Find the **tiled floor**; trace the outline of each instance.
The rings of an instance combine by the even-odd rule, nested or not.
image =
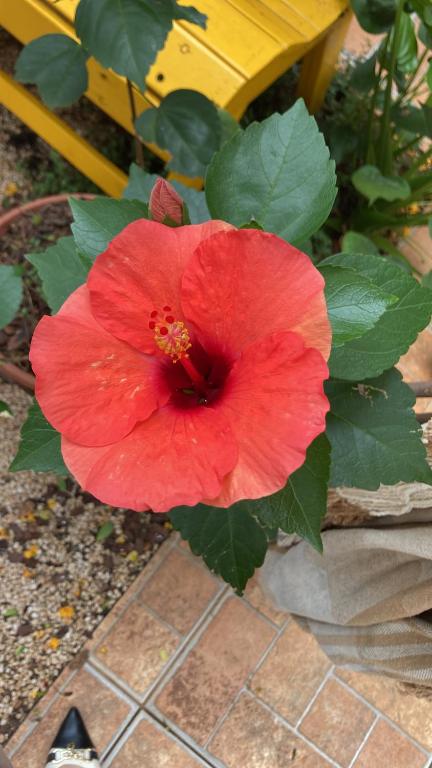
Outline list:
[[[255,580],[242,601],[205,569],[173,535],[99,628],[91,643],[39,704],[8,746],[15,768],[43,768],[45,754],[66,709],[75,703],[80,707],[102,758],[104,768],[271,768],[425,768],[430,765],[432,749],[432,700],[405,693],[391,680],[334,669],[314,641],[289,617],[276,612],[267,604]]]

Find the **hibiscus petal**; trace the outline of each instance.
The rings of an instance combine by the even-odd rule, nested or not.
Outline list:
[[[51,424],[70,439],[85,445],[106,445],[117,441],[130,432],[137,422],[148,418],[157,407],[167,402],[170,392],[160,373],[160,367],[154,357],[144,355],[107,333],[96,321],[91,312],[88,291],[83,285],[69,297],[56,316],[44,316],[37,326],[32,340],[30,358],[36,377],[36,397],[46,417]]]
[[[183,315],[179,299],[181,279],[185,266],[199,243],[222,229],[232,229],[231,225],[218,221],[210,221],[203,224],[172,228],[153,221],[139,220],[127,226],[110,244],[105,252],[98,256],[88,278],[93,313],[104,328],[118,338],[147,353],[155,353],[154,334],[149,328],[150,315],[154,311],[162,312],[165,305],[170,308],[168,313],[180,321]]]
[[[139,425],[126,437],[114,445],[103,448],[87,448],[62,439],[62,451],[65,462],[82,487],[94,495],[103,502],[115,506],[126,507],[139,511],[150,508],[157,512],[164,512],[178,505],[193,506],[205,497],[218,495],[223,479],[234,467],[238,457],[238,447],[231,430],[221,414],[205,406],[181,410],[169,405],[158,411],[147,421]]]
[[[325,358],[329,356],[331,341],[331,330],[324,297],[324,280],[306,255],[274,235],[256,230],[235,230],[216,234],[197,248],[185,271],[182,283],[182,303],[184,314],[199,330],[201,339],[208,352],[220,352],[233,361],[245,346],[274,332],[292,330],[302,335],[306,346],[318,348]]]
[[[328,377],[328,368],[321,354],[313,349],[305,349],[301,337],[292,332],[274,334],[249,347],[235,363],[226,382],[222,398],[213,406],[220,409],[231,427],[239,445],[239,459],[234,469],[225,479],[221,493],[208,503],[226,507],[241,499],[253,499],[272,494],[285,486],[288,476],[304,462],[307,448],[316,436],[325,430],[325,417],[329,407],[323,388],[323,381]]]

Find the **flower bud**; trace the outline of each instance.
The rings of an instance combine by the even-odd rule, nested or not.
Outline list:
[[[163,178],[158,178],[151,192],[149,200],[149,211],[152,220],[173,225],[182,225],[184,222],[184,204],[182,199],[171,184]]]

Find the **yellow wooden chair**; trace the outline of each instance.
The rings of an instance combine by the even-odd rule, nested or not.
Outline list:
[[[176,22],[165,47],[160,53],[148,76],[145,95],[134,89],[134,98],[137,114],[151,106],[157,106],[161,99],[176,88],[191,88],[199,91],[239,119],[249,103],[298,60],[303,59],[298,92],[305,100],[312,113],[320,106],[334,70],[350,17],[347,0],[186,0],[208,16],[207,31],[183,21]],[[47,108],[26,89],[0,70],[0,101],[69,161],[109,195],[120,196],[127,182],[125,174]],[[0,24],[24,44],[45,33],[64,33],[74,37],[73,19],[78,0],[0,0]],[[129,95],[125,79],[102,67],[92,58],[89,62],[89,86],[86,96],[130,133],[134,132]],[[165,157],[157,147],[150,146],[156,153]]]

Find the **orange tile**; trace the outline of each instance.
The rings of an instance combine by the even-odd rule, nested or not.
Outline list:
[[[247,601],[261,613],[277,625],[281,626],[286,622],[289,617],[289,613],[277,611],[272,605],[269,599],[267,599],[260,585],[257,575],[256,574],[248,581],[244,596]]]
[[[275,633],[272,627],[247,606],[238,599],[233,597],[227,600],[205,631],[174,676],[166,685],[155,703],[161,712],[200,744],[204,744],[210,735],[218,720],[225,712],[269,645]]]
[[[143,695],[149,685],[154,682],[176,648],[179,641],[176,635],[150,614],[148,610],[137,602],[133,602],[109,633],[96,648],[95,655],[116,676],[118,684],[125,683],[139,695]]]
[[[291,724],[295,725],[301,716],[331,666],[329,660],[321,650],[313,636],[305,632],[293,621],[286,629],[275,645],[263,664],[253,678],[250,687],[259,697],[287,719]]]
[[[209,751],[228,768],[289,768],[327,768],[330,764],[301,739],[294,734],[256,700],[247,694],[243,694],[238,701],[208,747]]]
[[[140,720],[125,744],[115,758],[113,762],[109,764],[109,768],[163,768],[198,768],[204,764],[189,753],[176,741],[155,725],[146,720]]]
[[[363,674],[340,669],[337,673],[339,677],[345,680],[350,686],[361,694],[379,710],[393,720],[408,734],[428,750],[432,750],[432,699],[419,697],[402,689],[395,680],[383,676]]]
[[[41,768],[60,724],[71,706],[77,706],[82,714],[91,737],[100,755],[104,751],[117,733],[121,731],[127,718],[133,712],[127,702],[118,696],[87,670],[81,670],[66,686],[62,694],[58,697],[35,729],[29,736],[13,758],[14,768]]]
[[[418,749],[406,738],[393,728],[384,720],[379,720],[369,737],[359,756],[354,764],[354,768],[375,768],[388,765],[392,768],[424,768],[426,761],[426,755]]]
[[[349,765],[366,734],[374,719],[374,712],[333,678],[329,679],[315,701],[313,706],[302,723],[300,728],[301,732],[327,754],[345,768]]]
[[[201,563],[195,562],[177,549],[169,553],[162,565],[145,586],[140,595],[140,599],[153,609],[158,615],[182,634],[188,633],[220,589],[217,581]]]

